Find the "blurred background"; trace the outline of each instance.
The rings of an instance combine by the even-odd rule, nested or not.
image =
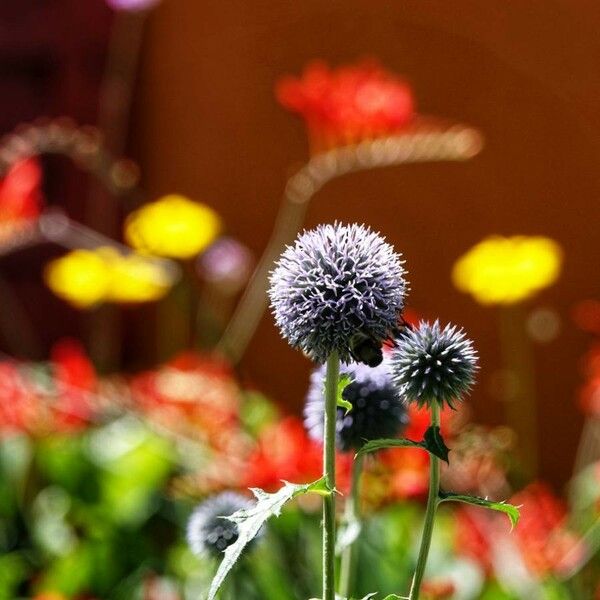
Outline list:
[[[0,349],[4,367],[18,365],[3,381],[20,380],[0,396],[13,407],[20,396],[70,403],[63,413],[97,426],[96,445],[108,426],[157,446],[161,462],[146,489],[188,502],[216,489],[242,487],[239,480],[206,484],[208,468],[172,457],[170,444],[200,438],[214,450],[211,434],[194,418],[173,436],[175,414],[161,409],[180,393],[189,407],[211,395],[193,379],[161,380],[161,370],[214,377],[228,388],[224,419],[242,420],[245,429],[243,459],[260,454],[262,423],[295,423],[304,402],[310,363],[281,340],[269,313],[261,311],[259,267],[258,302],[240,314],[251,273],[267,246],[280,210],[293,222],[295,196],[306,209],[303,227],[336,220],[365,223],[382,232],[405,257],[411,285],[407,316],[462,324],[482,356],[479,381],[459,419],[483,427],[482,439],[498,437],[503,471],[515,492],[529,482],[543,480],[556,496],[572,496],[572,478],[600,458],[598,337],[600,333],[599,223],[600,93],[600,9],[595,2],[404,1],[400,4],[364,2],[196,2],[192,0],[25,0],[0,5],[0,176]],[[414,106],[402,128],[353,132],[345,138],[315,138],[315,127],[285,94],[285,76],[297,77],[317,58],[334,68],[374,60],[408,86]],[[39,559],[12,561],[6,599],[51,589],[36,572],[54,551],[45,547]],[[367,159],[346,170],[337,149],[389,137],[402,138],[377,169]],[[51,419],[33,428],[6,409],[4,429],[30,436],[29,450],[10,450],[24,456],[50,441],[58,426]],[[163,224],[175,215],[203,230],[198,241],[185,227],[177,233],[192,249],[160,247]],[[146,576],[164,575],[166,562],[153,558],[140,576],[149,598],[179,598],[175,589]],[[55,588],[66,597],[134,597],[106,582]],[[23,483],[33,502],[36,477],[49,481],[50,495],[80,489],[51,469]],[[510,239],[462,268],[456,262],[489,235]],[[22,522],[4,529],[6,556],[18,550],[28,535]],[[334,174],[310,179],[306,162],[330,151]],[[162,525],[144,525],[149,540],[155,540],[186,511],[176,503]],[[589,598],[598,574],[594,570],[571,598]],[[142,412],[153,426],[139,431],[126,416]],[[511,236],[526,236],[541,243],[527,254]],[[93,396],[91,403],[64,393],[71,385]],[[143,208],[166,196],[172,202],[151,214]],[[93,256],[76,256],[71,264],[54,262],[84,248]],[[113,248],[104,256],[96,276],[96,248]],[[215,445],[228,457],[235,452],[221,440]],[[293,176],[308,173],[308,185]]]

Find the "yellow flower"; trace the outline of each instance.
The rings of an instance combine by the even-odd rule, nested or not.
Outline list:
[[[80,308],[92,306],[102,301],[107,297],[111,279],[110,268],[100,255],[92,251],[84,250],[75,250],[60,258],[51,261],[45,268],[44,277],[49,288],[59,297]]]
[[[207,206],[179,195],[169,195],[144,206],[129,215],[125,224],[125,238],[130,245],[139,251],[160,256],[184,259],[197,255],[212,243],[220,232],[221,222],[217,213]]]
[[[144,257],[135,254],[123,255],[115,248],[103,247],[93,250],[75,250],[60,258],[52,261],[47,266],[44,274],[47,285],[58,296],[79,308],[87,308],[103,302],[134,303],[156,300],[163,296],[171,287],[173,278],[163,267]]]
[[[562,252],[560,246],[554,241],[548,238],[539,236],[530,237],[522,236],[505,237],[491,236],[478,243],[465,254],[457,260],[453,268],[452,277],[455,285],[459,290],[471,294],[480,304],[513,304],[522,301],[555,282],[560,273],[562,261]]]

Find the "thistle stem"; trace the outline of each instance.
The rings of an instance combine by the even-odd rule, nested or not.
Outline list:
[[[360,481],[362,473],[363,460],[363,456],[357,456],[354,461],[353,467],[351,487],[351,494],[347,501],[345,509],[345,519],[346,523],[356,523],[360,522]],[[339,593],[344,598],[350,598],[354,586],[355,562],[356,555],[355,550],[356,539],[344,549],[341,560],[340,583]]]
[[[335,486],[336,482],[335,473],[335,428],[337,408],[337,392],[339,377],[339,355],[335,350],[328,358],[326,367],[324,427],[323,472],[327,486],[332,493],[324,497],[323,504],[323,600],[335,600]]]
[[[409,600],[418,600],[431,543],[435,514],[439,499],[440,475],[440,466],[439,459],[430,453],[430,466],[429,489],[424,526],[422,535],[420,548],[416,567],[409,595]],[[431,404],[431,425],[438,428],[440,424],[440,408],[438,402],[434,399]]]

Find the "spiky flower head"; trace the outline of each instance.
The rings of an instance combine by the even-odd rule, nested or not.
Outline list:
[[[223,492],[200,503],[193,511],[188,521],[186,535],[188,543],[193,553],[199,556],[207,555],[220,558],[223,551],[238,539],[238,525],[226,518],[239,510],[250,508],[251,500],[240,494],[233,492]]]
[[[430,405],[434,400],[441,404],[446,403],[452,408],[454,400],[460,400],[472,387],[477,366],[478,357],[471,340],[467,338],[463,330],[449,324],[442,329],[437,319],[433,324],[421,321],[416,329],[406,328],[396,341],[391,361],[394,380],[408,402],[416,402],[419,406]]]
[[[382,360],[381,343],[395,331],[407,290],[402,259],[381,235],[362,225],[336,223],[321,226],[301,234],[295,243],[284,251],[271,275],[269,294],[276,322],[283,336],[294,347],[302,350],[316,363],[324,363],[330,354],[337,350],[342,361],[348,363],[352,358],[375,366]]]
[[[348,375],[352,381],[343,389],[342,396],[353,407],[348,411],[342,407],[337,406],[336,425],[336,447],[343,452],[359,449],[368,440],[393,437],[400,433],[409,421],[405,404],[401,400],[398,388],[393,382],[390,374],[388,361],[384,360],[379,366],[372,368],[359,363],[351,363],[341,368],[341,375]],[[311,376],[304,411],[304,422],[309,435],[318,441],[323,441],[323,421],[325,401],[324,394],[325,366],[315,368]]]

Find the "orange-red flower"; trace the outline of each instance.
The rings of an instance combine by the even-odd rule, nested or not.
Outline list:
[[[520,520],[515,532],[516,539],[524,560],[531,572],[539,576],[554,574],[559,574],[572,568],[583,554],[582,542],[575,533],[569,530],[567,526],[567,510],[563,503],[557,498],[553,494],[547,486],[541,483],[533,483],[512,498],[511,503],[520,507]]]
[[[38,161],[34,158],[30,158],[15,163],[4,178],[0,180],[0,224],[15,223],[20,221],[34,219],[38,217],[42,207],[43,199],[40,187],[42,175],[41,168]]]
[[[280,80],[276,89],[278,99],[285,108],[300,114],[306,123],[315,151],[321,151],[333,146],[354,143],[366,138],[392,134],[407,124],[414,116],[414,99],[410,86],[403,80],[372,61],[365,61],[331,70],[324,62],[317,61],[308,65],[300,77],[287,76]]]
[[[322,471],[322,446],[309,438],[300,419],[290,416],[266,428],[259,437],[255,451],[250,455],[242,487],[258,487],[270,491],[280,488],[282,480],[298,483],[307,483],[320,478]],[[348,490],[352,456],[338,453],[336,460],[337,468],[337,486],[341,491]]]
[[[226,430],[237,424],[239,404],[239,389],[233,377],[230,365],[219,358],[188,352],[180,355],[160,368],[137,375],[131,382],[131,390],[134,401],[150,417],[158,420],[162,425],[184,433],[188,432],[197,438],[202,437],[216,447],[222,445]]]

